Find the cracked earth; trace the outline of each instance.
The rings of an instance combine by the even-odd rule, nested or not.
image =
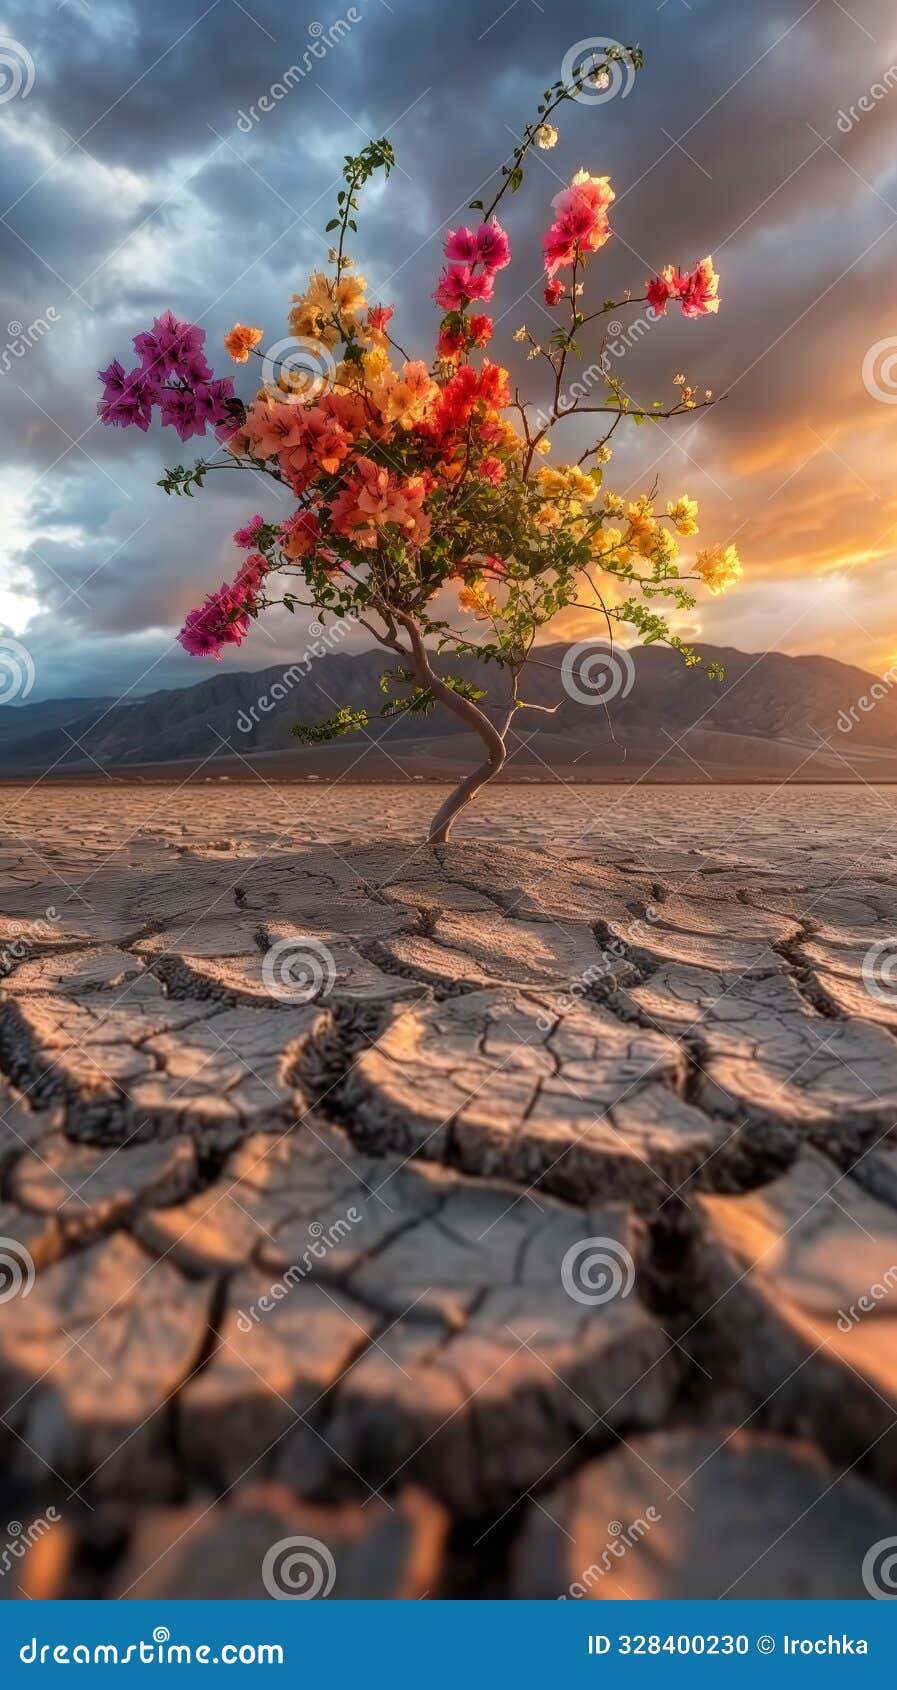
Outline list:
[[[897,1528],[897,985],[870,994],[862,966],[872,946],[897,957],[894,789],[502,789],[479,804],[448,847],[418,843],[433,791],[219,785],[62,787],[0,792],[0,1252],[33,1265],[33,1286],[0,1302],[0,1525],[58,1518],[0,1577],[0,1596],[260,1597],[264,1553],[285,1536],[314,1535],[334,1554],[337,1596],[860,1597],[865,1550]],[[332,959],[319,989],[272,993],[262,961],[279,942]],[[587,1284],[571,1296],[563,1264],[593,1241],[633,1272],[614,1296]]]

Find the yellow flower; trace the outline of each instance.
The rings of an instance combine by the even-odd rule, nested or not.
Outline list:
[[[734,544],[724,547],[720,543],[698,552],[695,565],[696,571],[710,592],[716,594],[723,592],[743,575],[743,568]]]
[[[248,361],[249,353],[263,339],[263,329],[242,325],[237,323],[233,328],[224,338],[224,347],[235,363],[244,363]]]
[[[629,523],[629,532],[626,540],[643,556],[650,556],[656,542],[657,524],[653,514],[653,507],[645,497],[629,503],[626,510]]]
[[[552,500],[563,496],[566,491],[566,482],[562,470],[546,465],[539,469],[535,478],[540,495],[546,500]]]
[[[547,123],[541,123],[537,129],[535,138],[537,146],[542,150],[550,150],[555,146],[558,140],[558,130],[553,126]]]
[[[623,498],[619,495],[607,489],[604,494],[604,507],[605,511],[608,515],[623,516],[625,509],[625,504]]]
[[[596,484],[589,475],[583,472],[578,465],[572,465],[566,471],[568,490],[571,495],[587,503],[595,499],[597,492]]]
[[[684,493],[678,500],[669,502],[667,506],[667,513],[672,520],[677,532],[681,535],[687,536],[698,532],[698,525],[696,519],[698,508],[697,501],[691,499]]]
[[[525,325],[521,325],[514,332],[512,337],[515,342],[524,342],[527,338],[527,330]]]
[[[535,444],[535,450],[538,455],[548,455],[552,449],[552,443],[548,436],[544,436]]]
[[[479,581],[470,585],[463,587],[459,595],[459,603],[462,608],[481,616],[491,616],[498,610],[497,600],[489,593],[485,589]]]
[[[535,479],[541,495],[548,499],[563,499],[570,502],[569,509],[578,510],[580,501],[591,502],[596,497],[597,489],[593,480],[576,465],[554,467],[545,465],[538,471]]]
[[[358,326],[354,319],[366,309],[365,280],[363,276],[344,276],[335,282],[319,272],[312,272],[305,295],[294,295],[289,321],[292,333],[299,338],[310,338],[320,340],[331,348],[346,330]]]

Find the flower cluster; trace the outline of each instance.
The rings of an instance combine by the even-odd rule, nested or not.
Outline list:
[[[551,280],[558,268],[573,265],[587,253],[596,252],[610,237],[611,232],[607,212],[616,197],[607,177],[593,177],[582,168],[573,178],[571,185],[555,196],[551,201],[556,218],[542,240],[547,275]],[[555,293],[553,303],[560,296]]]
[[[700,661],[667,625],[653,601],[666,598],[677,611],[693,607],[690,580],[719,593],[742,572],[734,546],[719,544],[701,550],[690,568],[680,564],[680,544],[697,532],[697,504],[684,492],[656,511],[653,493],[626,499],[604,486],[617,425],[678,417],[709,401],[679,375],[670,400],[637,405],[614,374],[583,403],[563,403],[567,361],[582,354],[590,325],[638,303],[630,293],[589,312],[582,302],[586,274],[612,234],[609,213],[616,197],[608,177],[580,169],[551,202],[551,222],[543,238],[546,302],[556,309],[566,302],[546,348],[521,327],[513,337],[547,365],[553,399],[538,409],[513,390],[509,372],[492,352],[494,321],[478,307],[494,298],[500,274],[511,263],[511,243],[495,211],[506,189],[518,190],[528,149],[555,145],[557,130],[549,120],[581,84],[555,84],[516,149],[492,204],[471,203],[479,218],[449,232],[434,298],[441,311],[432,358],[409,357],[392,335],[393,306],[373,302],[345,247],[356,226],[359,190],[377,170],[390,171],[394,155],[385,139],[346,159],[332,230],[331,269],[312,272],[304,291],[293,295],[287,319],[298,357],[261,353],[262,329],[237,322],[223,341],[237,366],[261,355],[264,380],[241,402],[228,381],[216,381],[205,359],[203,331],[165,313],[134,344],[140,363],[129,375],[115,362],[104,372],[103,421],[146,428],[155,403],[184,439],[214,426],[223,446],[219,459],[169,471],[162,484],[169,493],[191,492],[215,469],[246,468],[288,490],[295,505],[272,521],[253,514],[233,537],[244,556],[233,577],[189,614],[178,638],[189,653],[213,657],[244,640],[254,620],[269,604],[312,609],[316,616],[355,617],[402,665],[384,677],[388,713],[444,703],[494,746],[496,736],[469,685],[433,669],[440,652],[477,653],[517,679],[533,643],[559,612],[596,613],[602,630],[619,624],[629,638],[666,639],[691,663]],[[659,315],[675,300],[691,318],[718,310],[718,280],[709,257],[687,274],[667,266],[644,296]],[[581,432],[560,464],[547,464],[555,429],[579,411]],[[331,721],[301,730],[315,742],[358,725],[359,714],[344,707]],[[308,354],[313,376],[298,369],[300,351]]]
[[[489,301],[493,298],[496,273],[510,263],[511,253],[507,236],[496,218],[481,223],[475,231],[465,226],[449,233],[443,249],[448,263],[440,278],[434,296],[438,304],[446,311],[463,310],[470,301]]]
[[[98,375],[103,384],[103,397],[96,408],[104,424],[122,427],[134,425],[146,432],[150,424],[153,405],[160,408],[162,424],[173,426],[183,442],[212,426],[222,440],[236,427],[231,378],[215,378],[203,351],[206,331],[175,318],[170,310],[155,319],[150,330],[134,336],[133,346],[140,363],[127,374],[117,358]]]
[[[657,277],[646,284],[646,300],[656,314],[665,315],[667,304],[672,301],[678,302],[685,316],[692,318],[709,313],[716,313],[719,307],[718,290],[719,278],[714,270],[712,259],[708,256],[697,263],[692,272],[680,272],[672,266],[666,266]]]

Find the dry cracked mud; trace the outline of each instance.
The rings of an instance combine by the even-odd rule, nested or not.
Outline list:
[[[897,1531],[897,1113],[897,904],[890,792],[505,790],[478,807],[464,841],[429,849],[414,835],[432,792],[217,786],[209,788],[42,788],[0,794],[0,1431],[9,1540],[0,1547],[0,1596],[261,1596],[270,1547],[310,1536],[333,1558],[332,1596],[862,1596],[865,1552]]]

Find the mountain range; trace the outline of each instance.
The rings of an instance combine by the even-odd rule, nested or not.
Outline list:
[[[507,778],[677,781],[797,779],[807,781],[897,780],[897,685],[827,657],[744,653],[733,648],[698,647],[704,661],[721,665],[725,679],[715,681],[664,647],[640,647],[622,656],[620,690],[607,704],[570,695],[563,685],[564,644],[537,648],[520,689],[525,701],[556,709],[553,714],[520,710],[512,726]],[[123,700],[84,697],[0,706],[0,778],[96,776],[105,770],[130,779],[165,777],[237,778],[249,768],[280,778],[331,778],[341,774],[357,780],[453,777],[476,758],[477,746],[445,711],[380,719],[385,698],[378,679],[392,660],[378,649],[349,654],[343,649],[296,665],[251,672],[220,672],[196,684]],[[343,705],[370,712],[368,728],[327,746],[304,747],[289,735],[294,721],[317,722]],[[454,660],[451,672],[496,686],[498,671],[484,673],[474,660]]]

